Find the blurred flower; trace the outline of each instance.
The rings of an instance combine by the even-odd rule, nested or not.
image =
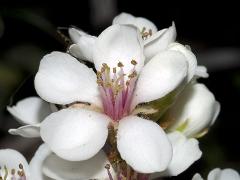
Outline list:
[[[207,180],[240,180],[240,176],[239,176],[238,172],[232,169],[225,169],[221,170],[220,168],[216,168],[212,170],[208,175]],[[192,180],[203,180],[203,179],[200,175],[200,173],[199,175],[198,173],[193,176]]]

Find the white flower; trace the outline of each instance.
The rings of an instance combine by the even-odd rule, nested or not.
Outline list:
[[[24,125],[16,129],[11,129],[10,128],[9,133],[13,135],[19,135],[25,137],[39,137],[40,135],[40,130],[39,125],[42,120],[51,113],[51,110],[49,104],[41,99],[37,97],[29,97],[20,101],[14,106],[10,107],[8,105],[7,110],[15,117],[18,122]]]
[[[233,169],[228,169],[230,168],[224,169],[216,168],[212,170],[208,175],[207,180],[240,180],[240,177],[238,172]],[[203,180],[203,179],[200,174],[199,175],[198,173],[193,176],[192,180]]]
[[[138,104],[152,101],[161,98],[178,87],[187,77],[188,71],[188,61],[185,55],[179,51],[171,50],[162,51],[155,56],[144,66],[144,60],[142,40],[140,32],[134,26],[118,25],[112,25],[101,33],[96,40],[92,49],[92,60],[98,73],[96,75],[93,70],[85,65],[80,63],[73,57],[65,53],[55,52],[45,56],[41,61],[38,73],[35,78],[35,88],[39,95],[45,100],[51,103],[60,104],[70,104],[70,107],[51,114],[41,123],[40,132],[42,138],[56,154],[64,159],[74,161],[86,160],[97,154],[104,145],[108,135],[108,127],[111,126],[117,129],[117,144],[118,150],[122,158],[135,170],[144,173],[160,172],[166,169],[172,157],[172,147],[163,129],[155,122],[135,116],[132,111]]]
[[[154,56],[159,52],[165,50],[168,46],[168,45],[176,40],[176,30],[174,22],[172,24],[169,28],[163,29],[159,31],[157,29],[153,22],[145,18],[139,17],[134,17],[133,15],[126,13],[122,13],[120,14],[114,18],[113,23],[114,24],[128,24],[136,26],[140,31],[143,39],[144,39],[144,54],[146,57],[146,62],[147,62]]]
[[[209,91],[205,85],[198,83],[192,83],[194,84],[189,84],[179,96],[176,102],[170,109],[165,117],[168,120],[172,121],[172,126],[168,129],[173,131],[177,129],[183,133],[188,137],[198,137],[204,135],[207,131],[210,126],[213,125],[219,113],[220,109],[220,104],[215,99],[214,95]]]
[[[1,166],[0,173],[0,177],[5,180],[14,180],[12,179],[25,180],[33,179],[36,180],[43,180],[43,175],[41,169],[43,162],[45,158],[49,153],[49,151],[45,149],[45,148],[41,146],[37,151],[29,166],[29,164],[28,163],[22,154],[15,150],[11,149],[1,149],[0,152],[0,168]]]
[[[121,14],[115,17],[113,21],[113,24],[133,25],[137,27],[141,33],[140,35],[144,40],[143,44],[144,46],[144,54],[146,58],[145,64],[146,63],[154,56],[159,52],[165,50],[167,50],[166,49],[170,43],[174,42],[176,38],[176,32],[175,25],[173,22],[171,27],[157,31],[157,27],[150,21],[145,18],[139,17],[141,18],[137,18],[127,13],[121,13]],[[94,47],[97,38],[86,33],[80,30],[78,30],[74,28],[69,28],[69,34],[74,44],[70,46],[69,51],[71,54],[80,59],[86,60],[92,62],[93,62],[93,56],[92,58],[93,50],[91,47]]]
[[[114,177],[114,173],[113,169],[104,152],[100,151],[97,155],[87,161],[75,162],[67,161],[60,158],[50,151],[49,147],[45,144],[42,144],[38,149],[28,165],[28,163],[22,154],[15,150],[9,149],[4,149],[0,150],[0,168],[1,166],[0,175],[2,178],[6,177],[6,180],[11,180],[15,179],[22,180],[46,180],[50,179],[67,180],[76,179],[74,180],[89,179],[101,179],[105,180],[109,179],[108,169],[104,167],[109,164],[109,171]],[[18,171],[21,172],[18,176]]]
[[[170,133],[169,132],[168,137],[171,142],[173,149],[173,156],[171,161],[166,170],[162,172],[152,174],[150,178],[153,179],[158,177],[171,176],[176,176],[180,174],[186,170],[188,168],[196,161],[201,157],[202,153],[200,149],[199,148],[198,142],[196,139],[192,138],[188,139],[181,133],[177,131],[174,132]]]

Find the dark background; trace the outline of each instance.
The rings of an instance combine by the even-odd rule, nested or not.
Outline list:
[[[222,4],[219,3],[211,5],[202,1],[197,2],[176,4],[172,1],[168,3],[159,1],[147,1],[105,0],[43,2],[45,1],[15,1],[1,1],[0,10],[0,148],[12,148],[21,150],[29,159],[41,140],[36,139],[32,140],[14,136],[8,135],[7,131],[9,128],[18,127],[19,125],[6,111],[6,105],[15,104],[18,100],[35,94],[33,86],[33,77],[37,70],[40,59],[45,54],[54,50],[66,51],[66,44],[56,31],[57,27],[68,27],[74,25],[94,35],[98,35],[105,28],[110,25],[114,16],[121,12],[127,12],[137,16],[145,17],[153,21],[159,29],[165,28],[170,26],[172,21],[175,21],[178,34],[177,40],[182,43],[190,45],[194,53],[197,55],[199,64],[207,66],[211,77],[199,81],[204,82],[215,95],[217,100],[221,102],[221,112],[218,119],[207,135],[200,139],[200,146],[203,151],[203,157],[184,173],[176,179],[190,179],[195,172],[199,172],[206,176],[207,172],[216,167],[224,168],[229,167],[240,170],[239,124],[240,81],[240,35],[239,6],[229,1]],[[63,29],[62,33],[68,32]]]

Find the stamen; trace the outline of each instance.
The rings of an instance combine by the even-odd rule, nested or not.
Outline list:
[[[144,39],[144,40],[151,36],[152,36],[152,29],[150,29],[147,31],[146,27],[143,27],[142,32],[141,30],[142,39]]]
[[[106,114],[116,121],[120,120],[121,118],[129,113],[130,109],[131,99],[132,101],[133,90],[135,86],[135,82],[137,77],[137,73],[135,69],[137,63],[135,60],[131,60],[131,64],[133,65],[131,72],[127,77],[127,79],[126,80],[126,75],[123,68],[124,66],[122,62],[118,62],[117,66],[118,68],[114,67],[112,70],[113,74],[111,74],[110,68],[107,64],[103,63],[102,65],[101,72],[97,71],[97,81],[102,99],[105,114]]]
[[[108,163],[105,167],[106,170],[107,168],[108,177],[109,175],[109,180],[113,180],[113,178],[110,171],[110,165]]]

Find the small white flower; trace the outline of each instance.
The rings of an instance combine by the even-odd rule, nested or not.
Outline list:
[[[0,152],[0,168],[1,166],[0,173],[0,177],[5,180],[28,180],[32,179],[37,180],[45,180],[44,176],[42,172],[42,166],[45,159],[50,153],[51,152],[47,146],[45,145],[41,145],[34,156],[29,165],[28,163],[22,154],[15,150],[11,149],[1,149]]]
[[[216,168],[212,170],[208,175],[207,180],[240,180],[240,177],[238,172],[233,169],[228,169],[230,168],[224,169]],[[203,180],[203,179],[200,174],[199,175],[198,173],[193,176],[192,180]]]
[[[11,107],[9,106],[8,105],[7,109],[11,115],[12,114],[20,124],[25,125],[15,129],[11,129],[10,128],[9,133],[13,135],[20,135],[24,137],[39,137],[40,135],[40,130],[39,125],[42,120],[51,113],[50,107],[48,103],[37,97],[29,97],[17,102],[17,104],[16,105]]]
[[[42,144],[37,150],[34,155],[29,164],[28,163],[22,154],[15,150],[9,149],[0,149],[0,177],[5,180],[49,180],[49,178],[53,179],[64,180],[68,180],[73,179],[77,180],[84,179],[97,179],[108,180],[109,176],[108,171],[115,178],[115,174],[111,165],[103,151],[101,151],[95,156],[87,161],[76,162],[68,161],[62,159],[51,152],[49,148],[46,144]],[[105,167],[107,164],[109,167],[107,170]]]
[[[68,104],[75,103],[76,105],[51,114],[41,123],[40,132],[42,138],[57,155],[67,160],[77,161],[89,159],[95,155],[104,145],[108,135],[108,126],[113,126],[118,129],[117,134],[117,146],[121,156],[131,167],[137,171],[144,173],[160,172],[166,169],[172,157],[172,147],[166,135],[160,126],[155,122],[141,118],[131,114],[133,109],[140,103],[149,102],[160,98],[172,91],[187,78],[187,66],[188,61],[183,53],[177,51],[171,50],[162,51],[153,58],[144,66],[144,60],[142,40],[141,35],[138,29],[132,26],[120,25],[112,25],[100,34],[92,48],[92,60],[98,73],[96,75],[93,70],[80,63],[73,57],[65,53],[55,52],[45,56],[41,61],[38,73],[35,78],[35,88],[39,95],[46,101],[57,104]],[[80,104],[81,108],[77,108],[77,102],[81,102]]]
[[[26,180],[30,175],[29,171],[30,172],[28,164],[23,155],[18,152],[14,150],[10,149],[0,149],[0,179],[11,180],[14,178],[21,180]],[[20,172],[18,175],[18,171]]]
[[[198,83],[192,83],[194,84],[189,84],[179,96],[176,102],[170,109],[165,117],[171,121],[172,121],[172,126],[168,129],[173,131],[177,129],[183,133],[188,137],[198,137],[204,135],[207,131],[210,126],[213,125],[219,113],[220,109],[220,104],[215,99],[214,95],[209,91],[205,85]]]
[[[168,46],[168,45],[176,40],[176,30],[174,22],[171,24],[173,25],[168,28],[158,31],[156,25],[148,19],[140,17],[134,17],[133,15],[126,13],[122,13],[120,14],[114,18],[113,23],[114,24],[128,24],[136,26],[140,31],[143,39],[144,39],[144,54],[146,58],[146,62],[145,63],[147,62],[154,56],[159,52],[165,50]]]

